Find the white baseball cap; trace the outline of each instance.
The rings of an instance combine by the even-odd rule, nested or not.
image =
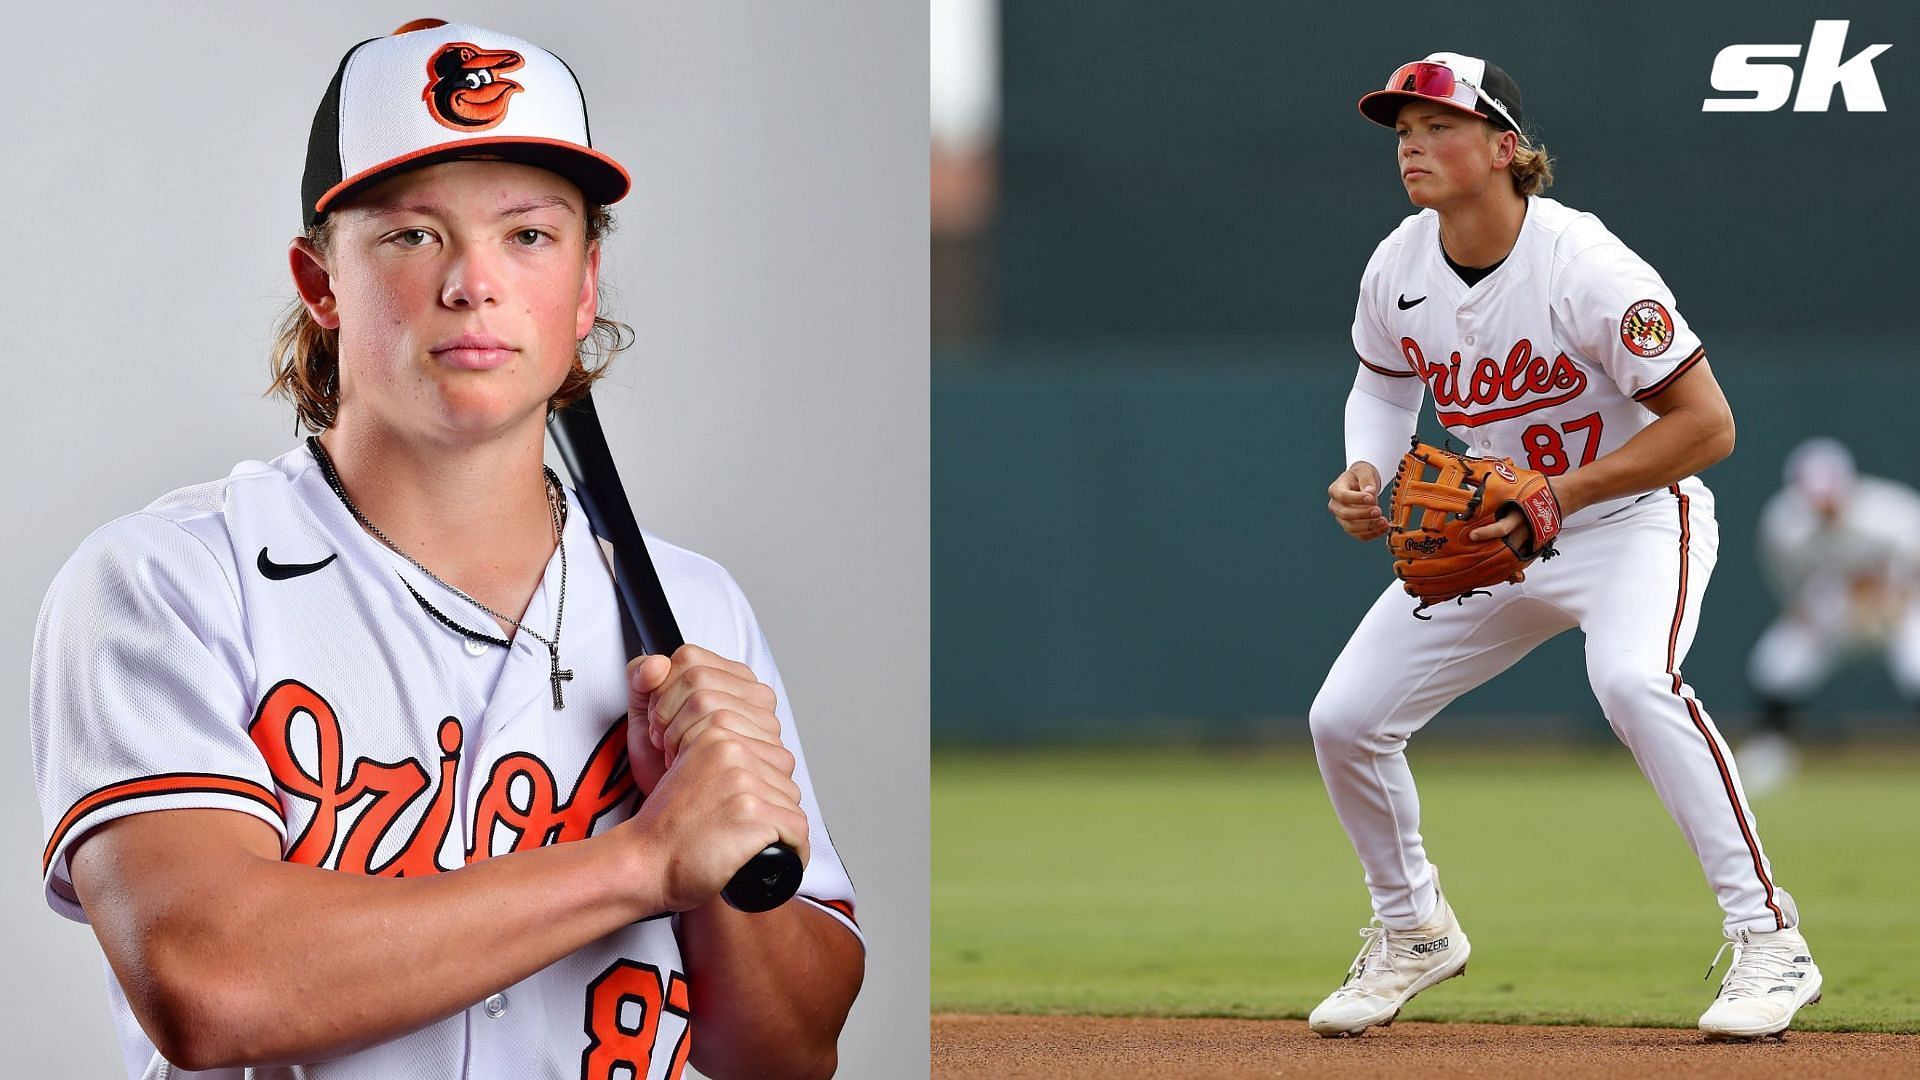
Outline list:
[[[1434,52],[1421,60],[1401,65],[1389,77],[1383,89],[1366,94],[1359,100],[1359,110],[1372,122],[1393,129],[1399,109],[1409,101],[1424,100],[1455,108],[1491,122],[1496,127],[1514,131],[1525,140],[1523,115],[1518,85],[1503,69],[1483,59],[1452,52]]]
[[[314,117],[302,186],[304,224],[311,228],[338,202],[398,172],[450,160],[505,160],[538,166],[563,175],[579,187],[589,202],[603,205],[619,201],[631,187],[624,167],[592,146],[583,94],[574,73],[560,58],[522,39],[471,25],[424,18],[403,25],[392,35],[361,42],[345,54]]]
[[[1814,437],[1801,442],[1789,454],[1784,469],[1786,483],[1813,503],[1830,503],[1838,501],[1852,488],[1856,475],[1853,456],[1843,443],[1829,437]]]

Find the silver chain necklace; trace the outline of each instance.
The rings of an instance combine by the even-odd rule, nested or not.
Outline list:
[[[499,612],[444,580],[400,547],[366,516],[349,497],[334,468],[332,461],[317,437],[309,436],[307,443],[330,487],[357,522],[383,544],[437,584],[495,618],[509,623],[546,647],[550,657],[550,677],[554,710],[564,709],[562,683],[573,679],[575,673],[559,666],[558,651],[564,617],[567,579],[567,558],[563,535],[567,507],[558,478],[550,468],[543,466],[549,504],[561,565],[561,578],[553,637],[548,639],[512,617]],[[440,613],[409,585],[409,590],[422,605],[443,624],[470,639],[506,646],[507,642],[470,630]]]

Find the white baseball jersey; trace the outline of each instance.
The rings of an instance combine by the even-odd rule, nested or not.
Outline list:
[[[1455,698],[1497,675],[1543,641],[1577,627],[1586,638],[1585,676],[1611,727],[1628,747],[1695,853],[1723,911],[1727,931],[1781,929],[1797,919],[1790,898],[1776,886],[1726,744],[1682,673],[1719,546],[1712,494],[1695,476],[1657,490],[1598,503],[1566,517],[1555,560],[1531,563],[1522,582],[1501,584],[1412,618],[1414,602],[1396,581],[1385,588],[1336,659],[1309,712],[1317,759],[1333,805],[1363,865],[1376,916],[1395,930],[1419,927],[1436,909],[1438,892],[1420,828],[1420,804],[1402,746]],[[1642,402],[1670,386],[1705,355],[1658,275],[1591,216],[1535,195],[1510,255],[1470,288],[1445,261],[1434,210],[1410,216],[1378,246],[1365,271],[1352,334],[1361,365],[1348,411],[1348,445],[1392,458],[1370,463],[1391,477],[1428,388],[1440,421],[1478,457],[1510,457],[1553,478],[1612,452],[1656,419]],[[1374,398],[1395,408],[1370,410]]]
[[[441,873],[484,858],[595,835],[631,816],[638,803],[624,748],[627,655],[612,581],[584,514],[572,500],[563,535],[569,565],[560,664],[576,674],[555,709],[547,648],[520,634],[506,647],[472,640],[439,621],[428,606],[468,628],[498,638],[494,620],[431,580],[359,528],[304,445],[268,463],[244,462],[224,480],[181,490],[92,534],[55,579],[41,612],[32,670],[31,719],[37,783],[46,827],[43,868],[47,902],[63,916],[85,922],[67,867],[68,849],[86,831],[122,815],[181,807],[219,807],[258,817],[280,834],[284,859],[343,872],[392,877]],[[691,1024],[688,985],[671,917],[654,917],[604,937],[458,1015],[372,1049],[306,1068],[214,1071],[195,1076],[345,1078],[676,1077],[687,1061]],[[749,665],[777,694],[783,741],[793,753],[813,850],[800,893],[855,933],[853,890],[821,819],[785,691],[755,616],[734,581],[716,563],[648,536],[649,547],[687,640]],[[129,1077],[183,1077],[157,1054],[108,969],[109,994]],[[522,619],[543,632],[553,628],[561,574],[557,553]]]
[[[1862,475],[1854,479],[1839,502],[1839,513],[1833,521],[1824,520],[1801,493],[1789,487],[1771,497],[1761,513],[1759,536],[1762,561],[1772,587],[1783,602],[1791,602],[1798,595],[1824,581],[1856,583],[1872,580],[1883,586],[1904,591],[1920,582],[1920,493],[1901,483]]]
[[[1705,355],[1660,276],[1593,216],[1534,195],[1513,250],[1496,270],[1469,288],[1443,258],[1437,212],[1428,209],[1409,217],[1378,245],[1364,272],[1351,338],[1361,363],[1377,376],[1368,390],[1416,412],[1423,389],[1431,391],[1438,420],[1477,457],[1509,457],[1552,478],[1616,449],[1655,418],[1640,402],[1661,392]],[[1630,502],[1631,498],[1591,505],[1565,520],[1571,526],[1598,519]],[[1398,463],[1394,460],[1372,463],[1387,477]]]

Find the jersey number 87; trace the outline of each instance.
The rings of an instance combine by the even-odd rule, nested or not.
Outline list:
[[[1587,435],[1578,465],[1586,466],[1595,460],[1601,439],[1602,419],[1597,412],[1566,423],[1558,430],[1548,424],[1537,424],[1527,428],[1521,437],[1527,451],[1527,467],[1549,476],[1559,476],[1570,468],[1562,433],[1570,435],[1577,431]]]

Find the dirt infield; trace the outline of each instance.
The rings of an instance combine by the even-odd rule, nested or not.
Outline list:
[[[1419,1076],[1422,1080],[1446,1078],[1627,1077],[1731,1078],[1763,1080],[1774,1077],[1843,1077],[1868,1079],[1920,1076],[1920,1036],[1791,1031],[1784,1040],[1749,1043],[1708,1043],[1691,1030],[1519,1026],[1406,1022],[1354,1039],[1325,1040],[1310,1033],[1302,1021],[938,1015],[931,1022],[931,1073],[934,1078],[1043,1077],[1067,1080],[1181,1076],[1230,1078]]]

